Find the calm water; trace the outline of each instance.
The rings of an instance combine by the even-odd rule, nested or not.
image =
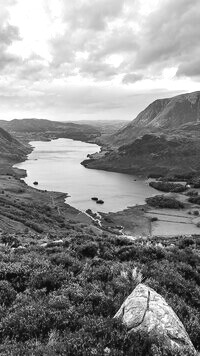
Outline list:
[[[41,142],[35,141],[30,143],[34,148],[33,152],[28,156],[28,160],[15,166],[27,170],[27,177],[25,180],[28,185],[33,186],[33,181],[38,181],[37,189],[44,189],[69,193],[70,197],[66,199],[66,202],[80,210],[84,211],[89,208],[95,211],[118,211],[137,204],[144,204],[145,198],[156,194],[156,191],[150,187],[142,180],[134,181],[134,176],[117,173],[87,169],[80,164],[89,154],[100,151],[100,147],[94,144],[85,143],[78,141],[74,141],[70,139],[59,139],[49,142]],[[104,205],[98,205],[90,199],[95,196],[105,201]]]

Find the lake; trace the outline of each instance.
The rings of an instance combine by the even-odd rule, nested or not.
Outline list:
[[[137,181],[132,175],[88,169],[80,164],[83,160],[87,158],[87,154],[91,154],[100,151],[100,147],[94,144],[86,143],[69,139],[59,139],[48,142],[35,141],[30,143],[34,149],[25,162],[15,165],[15,167],[24,169],[28,172],[25,181],[28,185],[33,186],[34,181],[38,181],[38,189],[64,192],[70,195],[66,200],[68,204],[82,211],[89,209],[96,211],[108,212],[110,211],[115,212],[137,204],[143,204],[146,197],[156,195],[156,191],[152,188],[143,180],[137,178]],[[104,201],[104,205],[99,205],[90,198],[95,196]]]

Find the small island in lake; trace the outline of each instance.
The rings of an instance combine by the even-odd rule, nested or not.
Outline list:
[[[96,203],[99,204],[104,204],[104,201],[100,199],[101,200],[97,200]]]

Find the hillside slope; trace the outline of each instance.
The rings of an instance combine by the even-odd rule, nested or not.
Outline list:
[[[88,168],[119,172],[137,175],[166,175],[181,174],[191,172],[200,173],[200,163],[199,159],[200,155],[200,139],[193,138],[189,139],[183,136],[171,136],[150,134],[146,134],[127,145],[122,146],[115,150],[112,150],[104,154],[96,154],[89,159],[82,162],[83,165]]]
[[[0,128],[0,158],[3,159],[7,159],[15,161],[26,155],[29,151],[29,150],[27,147],[17,140],[6,131],[4,129]]]
[[[200,92],[180,95],[169,99],[156,100],[137,116],[137,118],[121,130],[106,139],[106,143],[109,148],[108,152],[104,151],[91,157],[91,160],[84,161],[83,165],[89,168],[100,169],[135,174],[169,174],[191,172],[200,173],[200,163],[199,159],[200,153]]]
[[[144,110],[132,121],[128,125],[113,136],[108,140],[115,146],[119,146],[126,143],[127,144],[136,138],[146,133],[170,131],[182,129],[182,126],[190,124],[192,126],[200,121],[200,91],[191,93],[184,94],[170,98],[157,100],[152,103]]]
[[[11,135],[6,131],[4,129],[0,128],[0,174],[11,173],[13,172],[12,165],[13,165],[17,162],[24,160],[27,154],[31,152],[31,148],[27,145],[25,145],[20,142]]]
[[[92,140],[101,135],[100,130],[90,125],[78,124],[67,122],[52,121],[48,120],[31,118],[29,119],[23,119],[19,120],[15,119],[10,121],[0,120],[0,126],[18,138],[26,141],[26,142],[37,139],[40,140],[63,137],[64,138],[70,138],[78,140],[87,141]]]

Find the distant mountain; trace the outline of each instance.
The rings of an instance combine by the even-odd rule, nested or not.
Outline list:
[[[34,119],[23,119],[19,120],[15,119],[10,121],[6,121],[2,120],[0,122],[0,126],[10,131],[25,132],[37,132],[42,130],[46,130],[55,128],[54,122],[46,120],[40,119],[36,119],[32,118]]]
[[[29,118],[31,119],[23,119],[19,120],[15,119],[10,121],[0,120],[0,126],[8,131],[16,137],[23,140],[30,141],[36,139],[43,139],[60,138],[58,137],[77,139],[75,140],[89,141],[101,135],[100,130],[90,125],[77,124],[70,122],[63,122],[53,121],[41,119]]]
[[[185,125],[189,125],[188,128],[192,129],[193,125],[194,125],[200,122],[200,91],[191,93],[179,95],[171,98],[161,99],[157,100],[152,103],[124,128],[120,130],[113,136],[108,140],[112,143],[117,146],[124,144],[129,143],[138,137],[146,133],[171,131],[179,129],[184,129]]]
[[[76,121],[76,124],[84,124],[95,127],[101,131],[101,134],[110,134],[114,133],[119,130],[125,127],[131,121],[129,120],[115,120],[111,119],[103,120],[98,120],[92,119],[94,120],[84,120]]]

